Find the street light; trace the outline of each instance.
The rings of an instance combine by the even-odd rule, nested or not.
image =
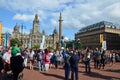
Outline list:
[[[23,41],[22,43],[23,31],[23,25],[22,23],[21,30],[21,47],[23,43]]]
[[[25,27],[22,23],[21,28],[21,47],[23,44],[23,29],[25,29]]]

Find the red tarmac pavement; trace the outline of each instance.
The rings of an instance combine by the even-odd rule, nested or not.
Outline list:
[[[120,63],[116,63],[114,64],[110,67],[111,66],[106,66],[104,70],[102,68],[101,70],[95,69],[93,68],[93,64],[91,65],[92,69],[91,68],[91,73],[87,74],[88,73],[85,73],[84,65],[85,64],[81,63],[79,65],[79,73],[78,71],[79,76],[79,80],[120,80]],[[64,80],[64,71],[61,66],[60,67],[59,69],[55,69],[53,68],[51,69],[47,72],[38,72],[38,69],[37,68],[33,70],[26,69],[25,68],[23,72],[24,74],[23,80]]]

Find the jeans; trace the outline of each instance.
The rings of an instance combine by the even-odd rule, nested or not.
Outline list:
[[[90,61],[86,61],[85,64],[85,71],[87,72],[91,72],[90,63]]]
[[[44,67],[43,60],[39,60],[38,63],[38,67],[39,71],[44,71]]]
[[[55,61],[55,67],[57,70],[59,63],[60,65],[60,61]]]
[[[71,80],[74,80],[74,73],[75,75],[75,80],[78,80],[78,67],[74,67],[72,68],[71,69]]]
[[[101,59],[100,69],[102,65],[103,70],[105,66],[105,59]]]
[[[70,65],[66,65],[64,66],[65,72],[65,80],[69,80],[70,69]]]
[[[99,60],[97,60],[97,69],[100,69],[101,61]]]

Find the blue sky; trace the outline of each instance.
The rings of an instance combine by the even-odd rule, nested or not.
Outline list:
[[[59,25],[59,21],[58,23],[60,11],[62,13],[63,23],[63,35],[69,38],[70,39],[74,39],[74,34],[78,32],[79,30],[80,29],[86,26],[94,23],[99,22],[104,20],[105,21],[114,22],[112,23],[120,24],[120,0],[0,0],[0,20],[3,24],[3,33],[7,31],[9,31],[11,34],[13,31],[13,29],[16,23],[20,26],[23,24],[26,27],[24,31],[25,33],[29,33],[32,28],[34,16],[37,12],[38,13],[40,22],[40,31],[42,32],[43,28],[45,30],[46,34],[50,35],[53,31],[54,28],[56,27],[58,31]]]

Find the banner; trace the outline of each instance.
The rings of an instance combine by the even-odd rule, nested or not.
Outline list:
[[[103,34],[100,34],[100,43],[103,43],[104,38]]]
[[[45,36],[43,34],[42,39],[42,43],[40,44],[40,48],[43,49],[44,49],[45,41]]]
[[[32,41],[30,39],[29,46],[30,50],[32,47]]]
[[[107,45],[106,41],[103,41],[102,49],[103,48],[105,50],[107,50]]]
[[[6,46],[6,47],[11,45],[9,44],[10,42],[9,43],[11,34],[7,32],[4,34],[4,46]]]

